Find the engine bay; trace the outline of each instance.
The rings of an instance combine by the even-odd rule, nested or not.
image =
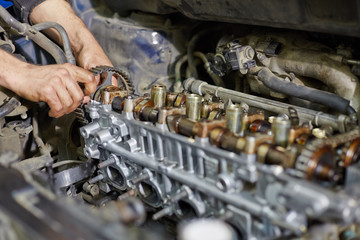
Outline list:
[[[347,32],[340,23],[327,30],[318,22],[311,24],[309,19],[300,22],[296,17],[282,26],[282,14],[270,22],[259,15],[259,22],[251,22],[251,9],[241,18],[220,4],[218,12],[206,1],[158,1],[151,3],[136,1],[128,4],[103,1],[74,0],[71,5],[95,36],[116,67],[101,66],[91,69],[92,74],[108,77],[91,97],[91,101],[78,107],[75,112],[58,119],[47,117],[48,105],[27,102],[4,88],[0,88],[0,177],[3,178],[0,201],[0,235],[5,239],[117,239],[172,239],[186,240],[199,239],[357,239],[359,235],[360,207],[360,193],[358,183],[360,179],[360,141],[359,122],[360,96],[360,58],[357,31]],[[42,51],[37,59],[37,64],[51,64],[48,54]],[[27,45],[18,40],[19,53],[28,52]],[[117,77],[118,86],[111,85],[111,77]],[[226,1],[230,10],[237,1]],[[27,60],[35,63],[35,58],[28,53]],[[329,8],[338,6],[330,3]]]

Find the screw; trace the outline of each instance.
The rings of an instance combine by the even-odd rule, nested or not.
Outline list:
[[[142,181],[148,180],[150,177],[148,173],[143,173],[129,181],[134,185],[135,185],[141,182]]]
[[[171,197],[170,201],[172,202],[176,202],[188,196],[188,192],[185,190],[180,191],[178,194],[177,194],[172,197]]]
[[[173,212],[173,207],[169,207],[165,208],[154,214],[152,217],[153,220],[157,220],[165,216],[171,215]]]
[[[113,158],[111,158],[107,160],[98,164],[98,168],[101,169],[106,167],[116,162],[117,161]]]
[[[88,184],[93,184],[98,182],[104,179],[104,176],[101,174],[99,174],[99,175],[93,178],[88,181],[90,183]]]

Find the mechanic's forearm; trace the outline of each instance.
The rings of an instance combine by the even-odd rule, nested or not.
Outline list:
[[[22,73],[27,71],[27,70],[30,66],[31,65],[18,59],[12,55],[0,49],[0,57],[1,61],[0,68],[0,86],[2,86],[15,92],[18,87],[17,85],[19,81],[20,76],[18,76]]]
[[[69,37],[73,52],[78,61],[79,56],[84,49],[91,46],[93,47],[95,46],[100,47],[96,40],[86,26],[79,17],[76,16],[71,7],[65,0],[48,0],[35,7],[30,16],[32,23],[36,24],[42,22],[49,21],[56,22],[63,26],[67,32]],[[56,41],[61,43],[61,39],[59,34],[56,31],[52,30],[46,32]]]

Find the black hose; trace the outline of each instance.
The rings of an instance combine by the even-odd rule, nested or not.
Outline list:
[[[264,85],[271,89],[284,94],[291,96],[296,97],[316,103],[318,103],[331,108],[341,113],[346,114],[352,114],[357,112],[349,105],[350,101],[339,96],[335,94],[327,92],[304,86],[297,85],[291,82],[287,82],[278,77],[274,74],[267,68],[264,68],[258,72],[258,78],[262,81]]]
[[[15,98],[11,98],[8,102],[1,107],[0,108],[0,119],[4,117],[16,109],[16,107],[20,106],[20,102]]]

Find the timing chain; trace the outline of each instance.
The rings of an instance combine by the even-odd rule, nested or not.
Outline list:
[[[103,73],[110,73],[117,78],[118,82],[118,87],[124,87],[126,91],[127,90],[129,95],[134,93],[134,88],[126,73],[120,69],[115,67],[105,66],[98,66],[88,70],[91,72],[96,76],[97,76]],[[89,123],[87,119],[83,104],[74,111],[77,118],[80,123],[80,124],[85,125]],[[106,80],[100,84],[97,88],[97,90],[106,85],[112,85],[111,80],[111,78],[107,78],[107,80]]]

